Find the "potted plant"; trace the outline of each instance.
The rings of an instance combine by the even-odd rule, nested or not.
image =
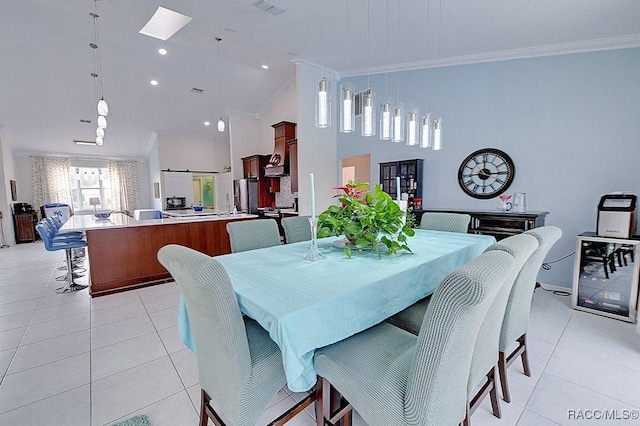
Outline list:
[[[346,186],[334,188],[342,190],[342,194],[337,195],[341,205],[331,205],[318,216],[318,237],[323,238],[332,234],[345,236],[350,243],[344,245],[344,252],[350,259],[353,248],[360,250],[369,249],[375,250],[380,258],[380,249],[383,244],[387,249],[387,255],[396,254],[400,250],[411,251],[407,243],[407,238],[416,234],[411,227],[411,220],[406,220],[404,211],[397,204],[386,192],[382,191],[380,184],[374,185],[373,192],[368,190],[369,184],[350,180]]]

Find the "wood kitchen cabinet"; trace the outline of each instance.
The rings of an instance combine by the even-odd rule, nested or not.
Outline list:
[[[298,158],[297,139],[294,139],[287,142],[289,154],[290,176],[291,188],[291,192],[294,193],[298,192]]]
[[[275,204],[275,192],[279,192],[279,179],[277,183],[277,191],[273,191],[274,186],[271,181],[277,179],[266,178],[265,175],[264,169],[271,157],[270,155],[253,155],[251,156],[242,158],[243,166],[244,178],[251,179],[256,179],[258,182],[258,207],[269,207]]]
[[[14,224],[16,243],[30,242],[34,242],[36,239],[36,233],[34,224],[35,220],[33,213],[22,213],[18,214],[14,214]]]

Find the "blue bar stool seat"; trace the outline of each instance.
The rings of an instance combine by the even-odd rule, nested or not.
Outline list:
[[[82,248],[87,246],[86,240],[80,239],[74,239],[68,238],[55,240],[55,234],[52,234],[45,223],[41,222],[36,225],[36,229],[43,241],[45,245],[46,250],[50,251],[65,250],[66,256],[67,271],[68,271],[66,276],[67,284],[55,290],[58,293],[67,293],[80,290],[86,288],[88,285],[82,285],[75,282],[76,276],[73,271],[72,254],[72,249],[77,248]]]

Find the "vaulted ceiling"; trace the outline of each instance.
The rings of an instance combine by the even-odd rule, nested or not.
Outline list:
[[[640,0],[342,0],[272,1],[285,12],[275,15],[255,7],[256,0],[172,0],[98,1],[100,47],[104,93],[110,107],[105,142],[101,147],[75,145],[72,140],[95,140],[97,96],[93,83],[94,57],[89,44],[94,41],[93,19],[89,14],[95,10],[94,0],[3,0],[0,4],[0,126],[15,152],[114,157],[144,157],[154,132],[169,132],[225,140],[229,133],[218,133],[214,123],[231,109],[257,115],[281,89],[295,80],[294,58],[310,62],[345,75],[419,67],[605,49],[640,46]],[[138,33],[160,5],[194,19],[165,42]],[[219,62],[215,37],[221,37]],[[166,48],[167,56],[158,55],[158,48]],[[203,89],[203,94],[192,93],[191,88]],[[153,79],[159,81],[157,87],[148,83]]]

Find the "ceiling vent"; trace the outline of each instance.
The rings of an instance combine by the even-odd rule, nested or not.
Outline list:
[[[191,89],[191,92],[198,94],[202,94],[203,93],[203,89],[195,88],[195,87]]]
[[[284,12],[285,12],[285,10],[278,6],[274,4],[264,0],[259,0],[252,4],[260,9],[273,15],[278,15]]]
[[[83,123],[91,124],[92,121],[90,120],[84,119],[80,119],[80,122]]]

